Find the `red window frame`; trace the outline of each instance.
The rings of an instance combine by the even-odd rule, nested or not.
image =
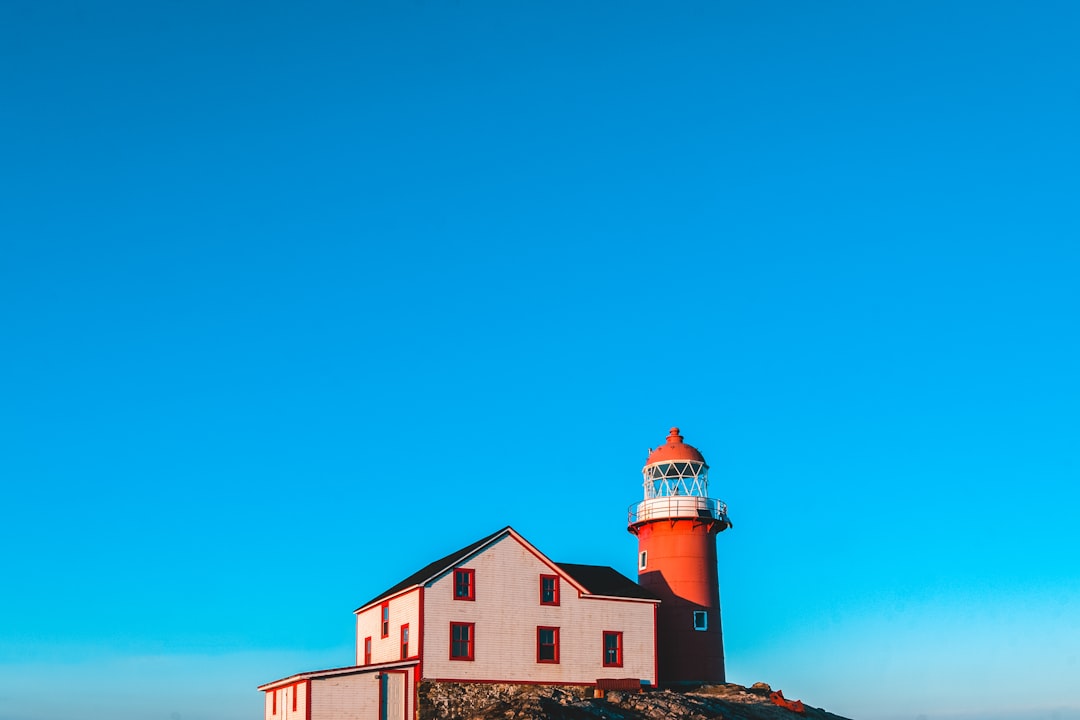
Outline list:
[[[603,631],[602,660],[603,667],[623,667],[623,633],[620,631]],[[614,648],[609,648],[609,639],[614,639]],[[610,650],[614,650],[614,655],[613,657]]]
[[[380,634],[380,638],[387,638],[389,634],[389,601],[386,601],[381,604],[380,615],[381,613]]]
[[[471,601],[475,601],[475,570],[466,568],[456,568],[453,573],[453,600]]]
[[[272,714],[275,715],[277,714],[277,702],[278,690],[275,688],[272,692]]]
[[[296,713],[298,705],[297,706],[299,683],[293,685],[292,700],[292,711]]]
[[[460,661],[474,661],[475,655],[475,623],[465,623],[451,622],[449,634],[450,639],[449,650],[449,659]],[[455,643],[465,643],[466,654],[461,654],[455,655]],[[455,639],[455,629],[464,631],[466,637]]]
[[[409,624],[407,622],[401,626],[400,633],[400,659],[404,660],[409,657],[408,651],[409,641]]]
[[[552,575],[540,574],[540,605],[556,606],[560,606],[560,580],[558,575]],[[551,581],[552,587],[551,600],[545,600],[545,589],[544,585],[546,580]]]
[[[537,663],[559,664],[559,627],[537,626]],[[544,633],[551,633],[551,642],[544,642]],[[546,654],[552,656],[547,658],[542,657]],[[546,653],[543,651],[547,648],[551,650]]]
[[[371,665],[372,647],[372,636],[367,636],[364,641],[364,665]]]

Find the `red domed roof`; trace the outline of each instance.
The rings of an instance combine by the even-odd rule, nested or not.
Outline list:
[[[673,427],[670,431],[665,444],[651,451],[646,462],[646,465],[662,462],[683,461],[706,462],[698,450],[692,446],[683,442],[683,438],[680,434],[679,428]]]

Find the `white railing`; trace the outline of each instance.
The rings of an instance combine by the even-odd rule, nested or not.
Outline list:
[[[674,518],[708,518],[727,522],[727,505],[721,501],[711,498],[696,496],[668,496],[657,498],[652,498],[630,506],[628,513],[628,525],[655,519]]]

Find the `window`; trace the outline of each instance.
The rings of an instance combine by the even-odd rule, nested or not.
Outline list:
[[[537,627],[537,663],[559,663],[559,628],[551,627]]]
[[[272,714],[275,715],[277,714],[277,697],[278,691],[276,689],[272,691]]]
[[[389,634],[389,601],[381,603],[381,625],[380,634],[381,638],[386,638]]]
[[[370,636],[365,638],[364,643],[364,665],[368,665],[371,664],[372,646],[372,639]]]
[[[456,569],[454,572],[454,599],[471,601],[475,600],[475,572],[471,569]]]
[[[295,684],[292,689],[292,711],[296,712],[298,707],[297,703],[298,699],[299,689],[299,684]]]
[[[708,629],[707,615],[707,611],[693,611],[693,628],[697,631],[704,631]]]
[[[639,554],[639,562],[638,569],[642,570],[646,569],[647,565],[647,551],[641,551]]]
[[[474,623],[450,623],[450,660],[465,660],[470,661],[474,660]]]
[[[603,667],[622,667],[623,663],[622,650],[623,645],[622,641],[623,633],[612,631],[603,631]]]
[[[558,606],[560,603],[559,588],[559,577],[556,575],[540,575],[540,605],[551,605]]]
[[[401,627],[400,636],[400,659],[404,660],[409,657],[409,625],[404,623]]]

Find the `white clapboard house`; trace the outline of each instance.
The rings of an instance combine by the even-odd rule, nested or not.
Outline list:
[[[496,682],[528,684],[595,685],[600,681],[636,679],[643,686],[657,685],[657,596],[610,567],[555,563],[509,526],[430,564],[356,609],[356,657],[354,666],[296,674],[259,687],[265,694],[265,720],[347,720],[358,719],[403,720],[416,716],[421,681]]]

